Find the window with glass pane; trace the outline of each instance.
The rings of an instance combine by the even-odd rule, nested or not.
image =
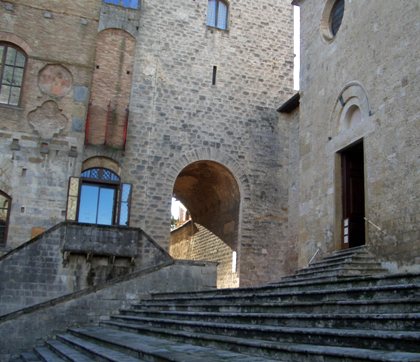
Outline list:
[[[334,4],[334,5],[331,11],[331,16],[330,21],[331,31],[334,37],[336,35],[341,25],[344,13],[344,10],[345,4],[344,0],[337,0]]]
[[[105,225],[113,225],[115,199],[116,189],[112,187],[97,185],[83,184],[81,188],[79,210],[78,222]]]
[[[135,9],[137,9],[139,4],[139,0],[104,0],[104,2],[109,4],[118,5],[128,8]]]
[[[7,237],[8,224],[9,220],[10,209],[11,199],[5,194],[0,191],[0,245],[5,245]]]
[[[226,3],[220,0],[208,0],[207,24],[209,26],[225,30],[227,29],[228,7]]]
[[[22,51],[10,44],[6,43],[0,43],[0,103],[9,105],[18,106],[20,102],[21,91],[26,61],[26,56]]]

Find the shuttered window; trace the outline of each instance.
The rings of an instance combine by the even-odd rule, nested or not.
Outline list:
[[[11,198],[6,194],[1,191],[0,192],[0,246],[4,246],[6,244],[8,227],[10,214]]]

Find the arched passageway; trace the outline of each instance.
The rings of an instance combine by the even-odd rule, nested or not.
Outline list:
[[[176,179],[173,192],[174,196],[183,203],[190,213],[192,221],[181,230],[172,231],[170,251],[175,258],[186,259],[218,261],[218,287],[233,287],[238,286],[237,262],[239,213],[240,209],[240,194],[239,187],[233,175],[225,166],[213,161],[197,161],[184,168]]]

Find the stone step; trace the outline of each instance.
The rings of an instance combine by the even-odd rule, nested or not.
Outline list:
[[[86,354],[95,360],[102,359],[106,361],[119,362],[132,362],[145,361],[137,358],[129,354],[127,354],[99,344],[90,342],[84,339],[75,336],[68,333],[64,334],[57,335],[58,340],[67,344]]]
[[[192,333],[200,333],[220,335],[243,338],[255,338],[286,343],[296,343],[326,345],[334,346],[367,348],[389,350],[401,350],[420,353],[420,332],[416,331],[394,331],[318,328],[305,328],[241,324],[213,323],[213,322],[144,318],[139,317],[135,319],[113,317],[116,319],[108,321],[102,321],[103,325],[117,327],[124,330],[135,331],[141,333],[148,333],[149,328],[155,328],[176,331],[188,331]]]
[[[210,290],[202,291],[193,293],[196,296],[209,296],[232,295],[240,296],[243,294],[269,292],[285,290],[290,291],[304,291],[317,290],[321,288],[325,290],[346,289],[357,287],[372,287],[382,285],[405,284],[415,284],[420,285],[420,273],[413,273],[411,274],[395,274],[383,276],[374,275],[372,276],[361,276],[339,277],[335,276],[331,277],[308,278],[308,280],[296,280],[276,282],[266,286],[250,288],[245,288]],[[180,292],[176,293],[152,293],[150,299],[166,299],[176,297],[190,296],[191,293],[185,292]]]
[[[377,265],[381,265],[375,258],[368,254],[364,254],[358,253],[359,254],[341,255],[336,255],[321,259],[317,261],[312,262],[309,266],[324,265],[330,265],[330,264],[343,262],[344,263],[353,262],[351,261],[357,262],[364,263],[362,262],[371,263],[373,262],[379,264]]]
[[[33,352],[25,352],[20,355],[20,359],[24,362],[37,362],[41,361],[37,355]]]
[[[341,255],[354,254],[365,253],[371,255],[369,252],[369,251],[365,245],[360,246],[351,248],[335,250],[329,254],[325,256],[325,258],[332,257],[336,255]]]
[[[58,340],[48,340],[46,343],[47,346],[58,355],[62,357],[68,361],[79,362],[90,362],[95,360],[90,358],[85,354],[82,353],[76,349],[71,347],[71,346]]]
[[[412,362],[420,360],[420,353],[406,352],[344,347],[334,346],[296,343],[272,341],[265,340],[258,338],[242,338],[223,335],[200,333],[193,333],[183,330],[174,331],[170,329],[165,329],[143,326],[135,328],[129,328],[130,330],[155,336],[164,337],[178,342],[187,343],[189,342],[200,345],[216,345],[228,349],[240,350],[241,352],[263,356],[285,361],[295,362],[304,362],[321,361],[328,362],[375,361]],[[126,329],[127,325],[121,327],[115,326],[113,327]]]
[[[228,302],[210,303],[181,304],[155,303],[152,305],[147,303],[137,304],[133,304],[132,308],[146,310],[152,309],[157,310],[186,311],[215,312],[240,312],[247,313],[252,312],[261,313],[265,312],[278,313],[287,313],[291,312],[300,313],[344,313],[352,314],[369,313],[420,313],[420,300],[415,300],[407,298],[400,298],[391,300],[385,299],[345,301],[324,301],[269,303],[253,303],[249,302],[233,305]]]
[[[273,362],[273,360],[262,357],[252,356],[212,347],[205,347],[183,343],[177,343],[173,341],[150,336],[146,336],[108,328],[91,327],[89,328],[78,328],[69,330],[75,335],[84,340],[89,340],[91,344],[110,345],[129,353],[147,357],[147,361],[154,361],[195,362],[199,361],[214,362],[224,361],[241,362]]]
[[[65,361],[64,359],[55,354],[55,353],[45,346],[40,346],[42,347],[38,347],[34,348],[35,354],[39,357],[41,361],[50,362],[60,362]]]
[[[245,313],[191,312],[157,311],[151,310],[147,311],[127,309],[122,309],[120,319],[126,316],[133,317],[142,317],[172,319],[224,323],[239,323],[259,325],[269,325],[291,327],[307,327],[371,329],[396,330],[415,331],[420,330],[420,313],[394,314],[324,314],[292,313],[287,314],[275,313]]]
[[[398,295],[398,298],[407,297],[420,297],[420,286],[415,284],[409,284],[405,285],[395,285],[364,287],[357,287],[346,289],[337,289],[333,290],[327,289],[322,289],[307,291],[295,291],[291,292],[285,291],[279,291],[256,293],[242,293],[239,295],[214,295],[210,296],[196,295],[192,293],[174,298],[167,297],[167,298],[162,297],[157,299],[148,300],[138,303],[138,305],[146,304],[150,306],[157,304],[166,303],[180,305],[185,304],[192,305],[205,302],[209,304],[214,304],[222,301],[231,303],[231,305],[236,305],[248,302],[271,303],[278,302],[297,301],[323,301],[358,300],[363,299],[367,300],[378,299],[387,299],[391,300]]]
[[[339,261],[327,262],[312,264],[305,268],[300,269],[296,273],[297,276],[305,272],[312,271],[310,272],[321,271],[326,271],[332,269],[340,268],[344,269],[351,268],[349,269],[370,270],[376,270],[382,273],[386,273],[387,271],[381,267],[381,264],[373,261],[362,261],[351,259],[346,259]]]
[[[354,267],[350,264],[349,266],[342,266],[344,265],[328,268],[322,268],[318,270],[310,270],[312,269],[298,271],[294,275],[290,276],[283,277],[284,280],[304,280],[309,277],[321,277],[344,276],[356,276],[381,274],[385,272],[382,268],[362,268]]]

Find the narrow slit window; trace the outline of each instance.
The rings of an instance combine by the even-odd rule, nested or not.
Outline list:
[[[217,66],[213,66],[212,82],[212,85],[216,85],[217,71]]]

